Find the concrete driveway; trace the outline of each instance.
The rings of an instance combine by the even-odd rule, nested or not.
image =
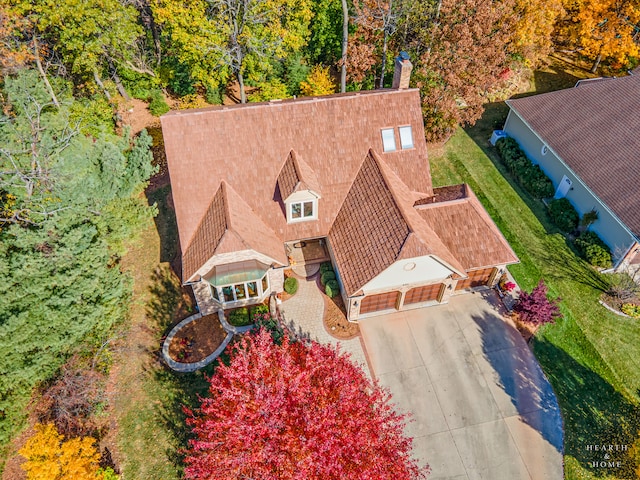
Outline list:
[[[375,378],[391,390],[393,399],[401,411],[410,411],[414,420],[407,425],[407,434],[414,438],[414,456],[431,466],[430,480],[520,480],[563,479],[562,451],[563,439],[562,423],[555,395],[533,355],[510,321],[503,319],[501,305],[493,291],[454,296],[449,304],[391,314],[362,320],[359,327]]]

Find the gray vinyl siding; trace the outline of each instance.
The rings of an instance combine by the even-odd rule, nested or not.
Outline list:
[[[566,166],[549,147],[545,155],[542,154],[543,142],[512,109],[507,118],[504,129],[508,135],[516,140],[533,163],[539,164],[541,168],[553,182],[556,189],[565,174],[572,182],[572,189],[567,193],[566,197],[581,215],[595,208],[599,215],[599,219],[589,228],[596,232],[611,249],[615,256],[614,261],[625,252],[634,241],[633,236],[620,220],[580,181],[573,171]]]

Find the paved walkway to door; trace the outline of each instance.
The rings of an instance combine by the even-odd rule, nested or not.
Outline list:
[[[360,336],[349,340],[339,340],[329,334],[323,324],[324,306],[323,295],[316,284],[317,274],[308,279],[298,279],[299,285],[297,293],[291,298],[281,304],[281,309],[284,315],[286,324],[298,335],[315,340],[321,343],[340,346],[341,351],[349,353],[354,361],[361,365],[366,374],[370,375],[362,345]]]
[[[429,463],[433,471],[428,480],[561,480],[563,476],[562,452],[563,438],[562,423],[556,398],[531,351],[510,322],[503,317],[499,302],[492,291],[454,296],[449,304],[407,311],[365,319],[360,322],[360,330],[375,376],[392,391],[393,400],[402,410],[412,412],[413,420],[407,427],[407,434],[414,438],[414,454],[420,461]]]

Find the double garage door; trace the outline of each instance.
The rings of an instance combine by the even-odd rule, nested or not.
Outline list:
[[[395,291],[366,296],[362,300],[360,310],[360,314],[364,314],[386,310],[395,309],[400,307],[399,303],[401,294],[400,292]],[[414,288],[405,293],[404,304],[409,304],[437,300],[444,285],[442,284],[434,284]]]
[[[463,280],[459,280],[456,287],[456,290],[460,290],[468,288],[472,288],[487,285],[490,281],[493,275],[495,268],[486,268],[467,272],[468,278]]]

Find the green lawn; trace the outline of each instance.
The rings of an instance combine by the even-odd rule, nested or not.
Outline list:
[[[441,155],[430,159],[434,186],[465,182],[470,185],[518,255],[521,263],[509,268],[521,287],[530,290],[542,277],[547,282],[551,295],[562,297],[561,307],[564,319],[539,331],[532,346],[555,390],[562,410],[565,426],[565,449],[566,479],[633,478],[633,462],[629,455],[611,455],[623,463],[622,467],[608,470],[591,468],[590,463],[601,459],[602,455],[587,450],[587,444],[631,444],[638,435],[640,424],[640,322],[613,315],[597,303],[607,280],[579,258],[560,232],[551,223],[541,202],[533,200],[508,178],[488,140],[495,123],[505,119],[507,111],[504,104],[492,104],[476,127],[458,131],[447,143]]]

